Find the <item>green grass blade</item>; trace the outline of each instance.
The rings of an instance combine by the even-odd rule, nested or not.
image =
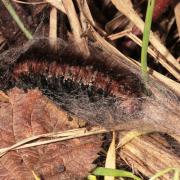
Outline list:
[[[25,35],[28,39],[32,39],[33,37],[31,33],[27,30],[22,22],[14,9],[9,0],[1,0],[8,11],[14,20],[17,24],[21,30]]]
[[[92,174],[98,176],[106,176],[121,177],[125,177],[132,178],[136,180],[142,180],[142,179],[136,176],[132,173],[124,170],[120,170],[108,168],[99,167],[95,169]]]
[[[141,53],[141,67],[142,77],[146,83],[147,79],[147,53],[149,41],[150,32],[152,20],[153,11],[155,3],[155,0],[148,0],[148,4],[146,13],[145,26],[144,25],[143,39]]]

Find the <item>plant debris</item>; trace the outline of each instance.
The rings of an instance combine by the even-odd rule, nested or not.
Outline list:
[[[32,172],[33,170],[41,179],[81,179],[87,176],[89,171],[94,167],[93,162],[98,156],[98,152],[100,151],[102,142],[100,136],[89,136],[91,137],[78,138],[61,142],[38,146],[9,152],[0,159],[0,174],[2,178],[12,179],[28,177],[30,179],[34,179]],[[22,90],[15,88],[8,92],[9,102],[0,102],[0,132],[1,134],[0,147],[4,148],[14,144],[25,138],[46,133],[66,130],[78,127],[78,123],[72,119],[70,122],[68,114],[65,116],[60,109],[49,100],[43,96],[41,92],[36,89],[25,92]]]

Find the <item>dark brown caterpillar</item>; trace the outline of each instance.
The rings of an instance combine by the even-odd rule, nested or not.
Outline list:
[[[29,84],[28,82],[32,82],[30,88],[37,87],[41,89],[44,93],[52,98],[58,102],[62,106],[69,111],[74,114],[78,114],[82,118],[86,118],[87,109],[96,115],[90,119],[97,119],[98,122],[101,118],[108,119],[118,120],[113,114],[119,112],[119,118],[121,115],[121,118],[130,116],[134,115],[141,106],[141,104],[137,97],[140,97],[140,92],[133,92],[133,86],[128,84],[126,78],[121,79],[121,78],[114,79],[114,78],[96,70],[91,66],[82,66],[65,64],[61,64],[55,61],[51,63],[46,60],[24,60],[23,62],[15,65],[12,72],[13,77],[12,78],[16,86],[25,87],[22,83]],[[83,103],[83,107],[79,105]],[[40,83],[36,84],[37,80]],[[90,103],[93,107],[89,106]],[[60,96],[58,98],[54,96]]]
[[[134,128],[156,129],[159,131],[176,133],[180,132],[178,124],[179,120],[178,105],[177,97],[170,91],[154,81],[149,81],[145,92],[144,84],[138,74],[134,73],[133,68],[125,65],[124,64],[123,58],[120,66],[116,66],[110,58],[106,56],[99,50],[91,49],[91,57],[86,59],[79,54],[76,50],[69,46],[65,46],[55,54],[48,50],[47,43],[45,46],[38,41],[38,46],[31,46],[13,61],[10,61],[5,58],[0,62],[3,68],[0,85],[0,89],[7,90],[16,86],[25,89],[34,88],[38,88],[46,95],[59,105],[69,112],[77,116],[86,120],[91,124],[97,124],[103,126],[103,127],[124,129],[126,130]],[[154,92],[146,94],[151,91],[148,89],[150,89]],[[7,78],[7,83],[4,83]]]
[[[30,47],[27,52],[21,54],[12,64],[8,66],[9,72],[9,78],[5,90],[17,86],[24,89],[34,88],[38,88],[46,95],[58,104],[65,109],[81,118],[88,120],[92,124],[106,124],[109,126],[115,122],[121,120],[127,121],[129,119],[135,118],[141,108],[142,98],[144,96],[143,87],[144,89],[141,79],[137,77],[134,73],[123,67],[120,69],[115,67],[111,67],[104,62],[105,56],[98,50],[97,54],[93,51],[91,56],[85,59],[80,53],[68,46],[58,51],[59,53],[53,53],[49,50],[48,45],[43,46],[39,44],[36,46]]]
[[[13,75],[16,82],[17,80],[23,76],[29,76],[32,74],[38,74],[46,77],[47,80],[53,78],[63,78],[63,81],[69,81],[73,82],[77,84],[82,84],[83,86],[90,87],[94,87],[95,92],[96,91],[100,91],[107,93],[107,94],[121,99],[122,101],[121,106],[124,107],[127,112],[128,113],[132,113],[137,109],[136,104],[138,107],[138,105],[135,98],[138,98],[138,92],[133,92],[130,88],[132,87],[126,87],[124,80],[115,80],[106,75],[101,72],[96,71],[92,68],[94,67],[86,66],[82,67],[78,66],[72,66],[65,64],[61,65],[55,62],[49,63],[45,60],[44,62],[40,61],[27,60],[24,62],[16,65],[13,70]]]

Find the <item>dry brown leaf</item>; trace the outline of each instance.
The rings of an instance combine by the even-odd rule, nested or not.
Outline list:
[[[88,172],[95,166],[91,163],[97,158],[97,154],[101,148],[101,138],[97,136],[89,136],[91,137],[78,138],[62,142],[45,145],[13,151],[11,151],[5,155],[0,160],[0,178],[13,179],[27,179],[34,179],[32,171],[39,177],[45,179],[81,179],[87,176]],[[67,114],[63,112],[47,98],[42,95],[40,91],[36,89],[25,92],[22,90],[15,88],[9,92],[9,99],[10,103],[5,102],[1,102],[0,107],[0,148],[4,148],[14,144],[25,138],[41,134],[77,128],[77,123],[73,121],[69,121],[69,118]]]

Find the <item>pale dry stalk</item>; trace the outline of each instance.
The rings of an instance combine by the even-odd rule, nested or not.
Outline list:
[[[53,7],[52,8],[50,12],[50,23],[49,32],[50,44],[52,49],[56,50],[57,49],[56,45],[57,47],[57,9]]]
[[[74,5],[72,1],[73,0],[62,0],[63,5],[66,11],[66,13],[68,17],[72,30],[74,37],[74,39],[79,47],[80,50],[85,57],[86,55],[86,57],[90,55],[89,48],[88,50],[88,45],[86,39],[83,37],[81,37],[83,33],[82,28],[79,21]]]

